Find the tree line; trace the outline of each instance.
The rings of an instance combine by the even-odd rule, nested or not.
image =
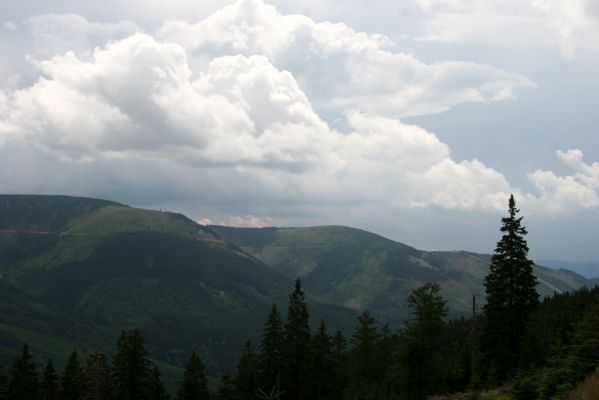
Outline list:
[[[367,310],[362,313],[353,332],[347,336],[340,332],[330,332],[324,320],[312,331],[304,292],[298,278],[289,297],[285,320],[275,304],[267,315],[262,333],[256,347],[249,339],[244,345],[234,373],[222,376],[215,390],[209,392],[201,358],[196,352],[190,356],[179,388],[174,397],[178,400],[248,400],[252,399],[303,400],[418,400],[431,396],[471,391],[475,397],[477,390],[511,383],[515,400],[561,399],[579,382],[599,366],[599,288],[579,290],[573,293],[556,294],[541,301],[535,289],[536,283],[525,237],[526,231],[512,195],[508,204],[508,216],[502,219],[502,236],[493,255],[489,273],[485,279],[486,301],[482,314],[447,320],[448,309],[439,284],[430,282],[412,290],[407,299],[412,315],[399,329],[391,329],[388,324],[380,325]],[[57,374],[50,359],[40,375],[26,345],[6,375],[0,374],[0,400],[161,400],[169,398],[156,367],[151,363],[141,331],[122,332],[112,363],[101,353],[91,353],[82,361],[74,351],[61,375]]]

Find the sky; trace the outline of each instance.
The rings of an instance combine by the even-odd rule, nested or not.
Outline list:
[[[334,224],[362,228],[422,249],[493,252],[509,195],[513,193],[526,225],[531,258],[581,261],[599,259],[599,0],[408,0],[404,1],[262,0],[214,1],[210,0],[130,1],[23,0],[0,5],[0,192],[78,195],[110,199],[136,206],[181,212],[200,222],[241,226],[304,226]]]

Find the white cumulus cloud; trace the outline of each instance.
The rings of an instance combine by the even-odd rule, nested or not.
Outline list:
[[[552,213],[575,212],[581,208],[586,209],[594,209],[599,207],[599,163],[587,164],[582,160],[583,152],[577,148],[565,151],[557,151],[556,155],[565,165],[573,169],[575,174],[566,176],[559,176],[552,171],[537,170],[530,174],[529,178],[539,191],[541,195],[525,200]]]
[[[393,117],[438,113],[462,103],[499,101],[514,97],[516,89],[535,86],[533,82],[520,74],[507,72],[490,66],[461,61],[445,61],[428,64],[407,53],[398,51],[392,39],[383,35],[358,32],[341,23],[318,22],[299,14],[283,15],[274,7],[259,0],[239,0],[197,23],[175,21],[167,23],[157,35],[163,40],[177,42],[184,46],[200,64],[214,56],[240,54],[248,56],[258,54],[269,58],[276,68],[291,71],[317,108],[348,109],[377,113]]]
[[[0,91],[0,190],[4,192],[67,192],[86,195],[119,193],[119,199],[154,199],[145,204],[199,203],[222,211],[220,216],[202,213],[212,220],[245,225],[289,220],[289,216],[315,212],[324,215],[334,209],[430,207],[465,210],[504,210],[509,192],[522,193],[511,186],[502,173],[477,160],[454,160],[449,146],[433,133],[397,117],[439,112],[461,103],[499,101],[512,97],[515,88],[533,85],[526,77],[466,61],[442,61],[427,64],[409,54],[398,52],[388,37],[357,32],[342,24],[318,23],[302,15],[284,15],[259,0],[241,0],[196,23],[176,21],[166,24],[157,35],[139,33],[132,24],[97,24],[73,15],[41,17],[30,21],[36,35],[60,44],[83,37],[83,41],[72,50],[38,58],[33,64],[40,76],[29,85],[15,90]],[[539,193],[523,193],[529,204],[539,204],[538,209],[561,213],[567,207],[596,208],[597,164],[584,164],[581,151],[571,150],[557,155],[576,170],[576,175],[561,178],[552,172],[537,171],[530,175]],[[332,106],[346,121],[343,131],[335,128],[325,114]]]

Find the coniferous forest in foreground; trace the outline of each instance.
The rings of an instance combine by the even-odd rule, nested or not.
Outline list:
[[[208,399],[221,400],[278,399],[282,400],[335,399],[343,400],[396,399],[416,400],[439,396],[468,399],[485,398],[502,399],[597,399],[599,384],[595,374],[599,365],[599,288],[581,290],[540,299],[535,290],[536,279],[532,273],[532,262],[527,258],[526,229],[522,226],[515,200],[510,197],[508,217],[502,219],[502,236],[497,245],[485,283],[487,299],[482,313],[447,321],[448,310],[439,283],[427,283],[413,290],[406,300],[412,311],[411,318],[399,328],[379,324],[367,310],[361,314],[351,335],[328,331],[324,320],[313,331],[309,326],[309,313],[300,281],[296,282],[290,297],[285,319],[275,305],[267,315],[259,343],[246,342],[241,351],[236,370],[209,389],[200,354],[190,354],[178,389],[169,395],[144,345],[143,333],[138,330],[122,332],[112,359],[98,352],[72,353],[65,368],[58,372],[50,359],[38,366],[26,344],[14,362],[0,369],[0,400],[74,400],[78,399],[157,400],[172,398],[182,400]],[[499,388],[492,395],[487,391]]]

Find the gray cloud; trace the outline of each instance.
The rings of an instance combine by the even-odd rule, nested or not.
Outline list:
[[[425,230],[416,227],[421,216],[427,229],[436,221],[466,218],[466,211],[487,221],[496,220],[510,192],[517,194],[522,209],[537,218],[579,213],[598,208],[597,164],[583,161],[583,151],[574,149],[556,153],[567,172],[539,168],[528,175],[534,190],[524,190],[511,183],[501,171],[476,158],[462,160],[452,156],[451,145],[423,127],[400,120],[397,116],[439,113],[467,104],[495,103],[514,98],[518,89],[534,86],[527,77],[484,64],[455,60],[424,61],[400,49],[394,38],[355,31],[346,25],[318,22],[301,15],[285,15],[259,1],[241,1],[199,21],[169,21],[154,35],[130,22],[99,23],[73,14],[36,16],[9,33],[28,31],[33,58],[30,79],[0,89],[0,192],[66,193],[111,198],[133,204],[189,212],[193,217],[244,225],[342,223],[366,227],[424,247],[456,248],[460,236],[443,244],[442,233],[427,241]],[[343,119],[343,132],[333,118]],[[472,229],[484,229],[472,222]]]

